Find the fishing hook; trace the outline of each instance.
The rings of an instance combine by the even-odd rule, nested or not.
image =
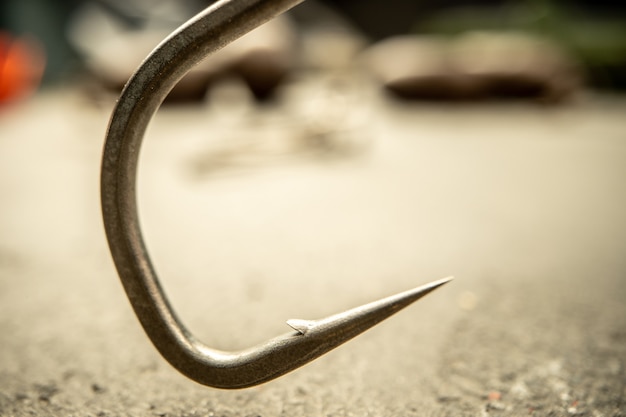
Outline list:
[[[136,198],[136,175],[140,146],[148,124],[170,90],[192,67],[206,56],[302,1],[298,0],[221,0],[207,8],[184,24],[163,41],[144,61],[125,86],[111,116],[104,148],[101,171],[101,200],[105,229],[111,253],[122,283],[132,306],[147,335],[164,358],[183,374],[199,383],[213,387],[230,389],[250,387],[280,376],[309,362],[366,330],[450,280],[444,279],[320,320],[290,320],[286,322],[295,330],[249,349],[235,352],[226,352],[209,348],[193,336],[179,320],[165,295],[149,257],[139,225]]]

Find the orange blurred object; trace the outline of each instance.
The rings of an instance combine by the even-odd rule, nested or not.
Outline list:
[[[6,33],[0,32],[0,104],[2,104],[27,95],[36,89],[40,82],[45,68],[45,56],[42,47],[35,40],[28,38],[15,39]]]
[[[491,401],[497,401],[501,399],[501,393],[497,391],[490,391],[488,395],[488,400]]]

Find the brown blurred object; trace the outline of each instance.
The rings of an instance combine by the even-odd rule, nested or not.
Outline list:
[[[6,33],[0,32],[0,104],[12,101],[28,95],[36,89],[40,82],[45,66],[45,55],[42,49],[34,39],[26,38],[14,38],[10,35]]]
[[[457,38],[449,39],[441,37],[407,36],[396,37],[377,43],[365,52],[365,61],[372,74],[390,91],[403,98],[441,100],[477,100],[499,98],[526,98],[554,102],[559,102],[572,96],[582,85],[582,73],[575,60],[559,47],[548,40],[521,33],[487,32],[469,32]]]
[[[448,42],[442,38],[432,37],[399,36],[379,42],[365,51],[366,65],[377,79],[383,84],[386,89],[401,97],[410,98],[433,99],[458,99],[470,97],[476,95],[477,86],[475,81],[457,71],[450,63],[450,58],[448,54]]]

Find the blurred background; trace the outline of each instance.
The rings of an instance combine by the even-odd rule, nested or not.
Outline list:
[[[316,319],[452,274],[456,279],[388,321],[319,360],[276,381],[244,391],[226,392],[200,387],[175,372],[159,356],[139,326],[117,277],[102,228],[99,188],[100,160],[108,120],[124,83],[160,40],[211,2],[195,0],[1,0],[0,5],[0,415],[169,416],[477,416],[534,415],[616,417],[626,414],[626,110],[626,5],[612,1],[308,0],[201,62],[174,88],[152,122],[142,149],[138,189],[140,215],[147,244],[168,295],[183,322],[207,345],[220,349],[243,349],[286,331],[288,318]]]
[[[624,24],[625,6],[611,1],[447,1],[443,2],[398,0],[381,6],[377,1],[349,1],[306,2],[284,18],[284,22],[253,37],[229,57],[196,75],[194,84],[180,96],[184,99],[202,97],[211,81],[226,73],[240,73],[258,98],[268,96],[293,70],[345,66],[358,58],[369,57],[361,62],[387,88],[399,96],[451,100],[519,96],[560,100],[584,86],[611,91],[624,90],[625,31]],[[129,1],[109,0],[31,0],[27,2],[7,0],[0,7],[0,26],[2,33],[4,101],[24,90],[32,89],[40,80],[46,85],[62,82],[85,82],[88,77],[100,87],[119,89],[137,65],[161,38],[211,2],[196,0],[174,2],[134,0]],[[266,49],[267,56],[254,59],[260,49]],[[271,36],[282,38],[277,43]],[[265,66],[261,72],[255,66]]]

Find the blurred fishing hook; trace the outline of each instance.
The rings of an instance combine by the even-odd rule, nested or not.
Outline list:
[[[148,124],[170,90],[195,64],[211,53],[302,1],[298,0],[221,0],[198,14],[166,38],[144,61],[127,83],[112,114],[104,147],[101,171],[101,201],[106,234],[115,265],[130,302],[145,331],[162,356],[181,373],[202,384],[214,387],[231,389],[249,387],[276,378],[309,362],[366,330],[450,280],[444,279],[320,320],[288,320],[293,331],[246,350],[235,352],[225,352],[209,348],[196,339],[181,323],[167,300],[151,262],[140,231],[136,202],[136,175],[140,146]]]

